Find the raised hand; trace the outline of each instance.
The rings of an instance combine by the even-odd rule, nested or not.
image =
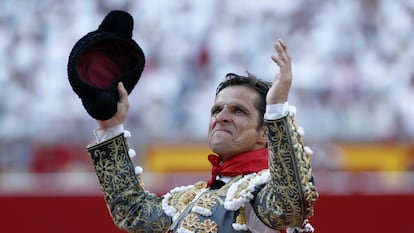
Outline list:
[[[117,106],[117,113],[111,118],[107,120],[97,120],[99,127],[103,129],[112,127],[124,123],[129,107],[129,103],[127,90],[125,88],[122,82],[119,82],[118,85],[119,100]]]
[[[275,76],[273,80],[272,86],[269,91],[266,98],[267,104],[272,104],[283,103],[287,101],[290,88],[292,81],[291,59],[289,55],[287,45],[279,38],[275,44],[275,48],[278,56],[272,54],[271,59],[279,66],[279,72]]]

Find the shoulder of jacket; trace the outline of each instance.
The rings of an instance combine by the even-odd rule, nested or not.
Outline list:
[[[269,169],[265,169],[259,172],[248,174],[244,176],[240,179],[235,182],[229,187],[225,200],[224,205],[226,209],[234,211],[240,209],[240,207],[244,206],[247,202],[251,201],[254,197],[253,193],[256,189],[258,187],[269,182],[270,180],[270,176]]]

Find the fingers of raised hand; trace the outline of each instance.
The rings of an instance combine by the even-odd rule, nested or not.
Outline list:
[[[287,45],[280,39],[275,43],[275,48],[278,54],[278,56],[273,55],[272,58],[272,60],[276,62],[279,66],[285,65],[289,65],[290,63],[290,57],[288,51]]]

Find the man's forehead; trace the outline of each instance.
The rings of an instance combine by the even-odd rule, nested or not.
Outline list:
[[[225,88],[220,92],[217,95],[215,99],[215,104],[218,105],[222,104],[239,105],[253,105],[255,102],[256,98],[258,98],[259,94],[251,88],[243,86],[231,86]]]

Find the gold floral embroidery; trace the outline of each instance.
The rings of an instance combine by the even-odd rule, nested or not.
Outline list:
[[[181,224],[181,227],[185,229],[190,230],[194,232],[199,228],[200,220],[197,214],[193,213],[189,213],[186,217],[185,216]]]
[[[218,228],[217,223],[211,220],[212,219],[208,219],[206,220],[205,220],[201,223],[200,224],[199,231],[197,232],[202,233],[216,233],[218,232]]]
[[[115,166],[113,162],[109,160],[100,160],[95,164],[95,168],[99,179],[105,182],[110,182],[112,177],[115,172]]]
[[[201,196],[197,201],[195,205],[208,209],[210,209],[216,205],[216,202],[214,198],[213,198],[211,193],[207,193],[207,194]]]
[[[200,220],[197,214],[193,213],[189,213],[186,217],[185,216],[181,224],[180,228],[183,228],[189,231],[191,231],[197,233],[217,233],[218,231],[218,227],[216,222],[210,219],[207,219],[202,222]]]
[[[206,183],[204,182],[198,182],[198,183],[184,187],[178,187],[170,191],[164,198],[165,205],[164,208],[173,208],[174,210],[173,212],[167,211],[171,217],[176,213],[181,213],[190,203],[194,201],[197,196],[198,195],[205,189]]]
[[[315,199],[311,197],[311,193],[307,190],[315,190],[313,185],[310,181],[311,177],[311,173],[309,155],[305,154],[304,145],[301,137],[297,130],[297,126],[292,115],[276,120],[266,120],[266,127],[269,143],[269,168],[272,179],[258,194],[255,200],[255,209],[260,219],[267,225],[281,228],[294,225],[299,226],[302,224],[305,218],[311,216],[310,212],[313,210],[312,205]],[[311,198],[313,201],[306,201]]]
[[[137,176],[134,171],[134,167],[128,153],[129,149],[122,134],[118,136],[94,146],[88,147],[88,151],[93,161],[99,182],[110,212],[115,223],[121,228],[133,233],[144,232],[148,232],[163,233],[167,232],[172,220],[170,217],[166,216],[161,207],[161,199],[145,190],[139,181]]]

